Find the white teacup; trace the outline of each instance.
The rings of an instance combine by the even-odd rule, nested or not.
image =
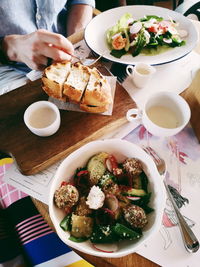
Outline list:
[[[127,115],[127,120],[131,122],[134,121],[139,121],[143,124],[147,131],[156,136],[162,136],[164,137],[176,135],[178,133],[187,125],[190,119],[191,113],[190,108],[188,104],[182,97],[175,93],[171,92],[160,92],[151,96],[145,103],[144,108],[140,109],[132,109],[128,110]]]
[[[156,71],[156,69],[150,65],[145,63],[136,63],[135,66],[129,65],[126,67],[126,71],[128,75],[132,78],[132,80],[137,87],[140,88],[145,87],[152,77],[152,76]]]
[[[46,136],[50,136],[57,132],[60,126],[60,113],[58,107],[54,104],[50,102],[46,101],[39,101],[30,105],[26,110],[24,114],[24,121],[29,130],[35,134],[42,137]]]

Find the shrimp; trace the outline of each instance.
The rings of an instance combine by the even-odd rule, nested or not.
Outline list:
[[[120,50],[124,48],[126,44],[126,38],[124,38],[120,35],[119,35],[115,37],[112,42],[112,47],[116,50]]]

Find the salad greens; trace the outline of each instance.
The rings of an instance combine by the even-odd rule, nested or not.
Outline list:
[[[146,50],[151,49],[151,55],[152,53],[152,48],[156,54],[156,52],[164,51],[164,49],[159,49],[159,47],[171,48],[178,47],[184,45],[185,43],[184,37],[187,36],[187,32],[183,30],[178,30],[178,23],[177,23],[171,19],[169,20],[165,20],[161,17],[153,15],[147,15],[142,18],[138,20],[134,20],[134,19],[130,13],[127,13],[122,16],[114,26],[108,29],[106,33],[106,37],[107,43],[111,51],[111,55],[118,58],[128,53],[134,57],[142,53],[144,49]]]
[[[148,179],[143,169],[141,161],[135,158],[126,158],[123,162],[118,163],[114,155],[104,152],[100,152],[89,159],[86,165],[82,168],[78,168],[75,172],[70,183],[63,181],[60,186],[56,191],[54,195],[55,204],[59,207],[64,209],[66,215],[60,223],[60,227],[65,231],[69,231],[70,235],[69,239],[75,242],[83,242],[88,239],[95,244],[103,244],[114,243],[123,240],[138,240],[142,235],[143,228],[147,225],[148,221],[147,215],[154,210],[149,205],[151,194],[148,189]],[[64,205],[59,205],[64,203]]]

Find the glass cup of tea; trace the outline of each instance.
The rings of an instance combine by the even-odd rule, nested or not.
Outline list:
[[[39,136],[45,137],[46,136],[50,136],[57,132],[60,126],[60,113],[58,107],[54,104],[50,102],[46,101],[39,101],[30,105],[26,110],[24,114],[24,120],[25,124],[31,132]]]
[[[127,75],[131,77],[133,82],[136,86],[136,87],[141,88],[146,86],[152,77],[156,70],[154,67],[149,64],[145,63],[136,63],[135,66],[129,65],[126,68]]]
[[[171,92],[167,92],[163,91],[155,94],[149,97],[144,106],[144,108],[140,109],[129,109],[126,116],[128,121],[132,122],[137,121],[141,122],[147,130],[149,132],[153,135],[158,136],[166,137],[175,135],[179,133],[188,123],[190,119],[191,115],[191,111],[189,106],[187,102],[179,95],[175,93]]]

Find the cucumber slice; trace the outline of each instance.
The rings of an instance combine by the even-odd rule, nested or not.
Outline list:
[[[145,190],[141,189],[137,189],[133,188],[128,190],[127,191],[125,194],[125,195],[134,196],[142,196],[146,195],[146,194]]]
[[[113,230],[113,226],[109,225],[104,226],[100,225],[96,225],[90,239],[92,243],[113,243],[119,240],[119,238]]]
[[[118,223],[114,226],[114,230],[116,234],[121,238],[119,239],[128,239],[132,240],[135,239],[139,239],[141,237],[141,233],[139,233],[127,227],[126,226],[119,223]]]
[[[102,177],[106,170],[105,160],[108,156],[108,154],[103,152],[100,153],[92,157],[88,162],[87,167],[88,172],[89,170],[90,175],[90,179],[92,183],[93,184],[97,184],[100,178]]]

